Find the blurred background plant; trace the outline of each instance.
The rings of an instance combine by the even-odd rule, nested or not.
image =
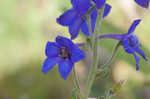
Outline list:
[[[41,71],[41,67],[43,62],[45,58],[45,45],[47,41],[53,41],[55,37],[59,34],[60,35],[69,36],[68,29],[57,24],[56,19],[59,15],[71,7],[70,0],[0,0],[0,53],[0,99],[70,99],[71,93],[73,86],[72,79],[72,75],[65,81],[60,77],[57,71],[56,67],[45,76]],[[112,87],[114,83],[118,83],[122,80],[126,80],[126,82],[123,86],[120,91],[117,95],[112,98],[117,99],[150,99],[150,63],[143,60],[141,60],[140,65],[140,71],[136,71],[135,61],[133,57],[125,53],[121,46],[114,60],[111,65],[111,69],[110,76],[104,79],[104,78],[96,80],[92,89],[91,97],[94,96],[103,95],[105,91]],[[150,35],[149,31],[150,21],[150,9],[146,10],[142,8],[135,4],[133,0],[109,0],[109,2],[112,6],[112,10],[108,17],[103,21],[102,31],[103,34],[108,33],[125,33],[134,19],[138,18],[142,18],[142,22],[140,24],[137,28],[135,32],[138,36],[143,46],[142,48],[150,61]],[[111,54],[113,46],[117,43],[117,41],[109,40],[102,40],[99,42],[101,45],[99,56],[100,54],[100,63],[104,63],[108,59]],[[84,83],[86,79],[87,68],[89,63],[88,59],[90,59],[90,52],[87,51],[87,58],[86,60],[75,65],[80,81],[80,83],[84,90]],[[79,38],[74,41],[76,42],[82,42],[85,38],[81,35]]]

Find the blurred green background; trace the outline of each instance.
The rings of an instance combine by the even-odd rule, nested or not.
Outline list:
[[[67,27],[62,27],[56,23],[56,18],[69,8],[71,8],[70,0],[0,0],[0,99],[70,99],[71,91],[73,87],[72,75],[65,81],[62,79],[57,71],[57,66],[45,76],[41,71],[42,64],[45,58],[45,46],[47,41],[53,41],[58,34],[69,37],[69,35]],[[132,55],[129,55],[125,53],[122,47],[121,47],[113,62],[110,74],[107,78],[96,80],[92,89],[91,98],[100,95],[104,95],[104,92],[112,88],[114,84],[119,82],[121,80],[126,80],[126,81],[121,90],[117,95],[112,98],[117,99],[150,99],[150,63],[144,61],[141,57],[140,67],[140,71],[136,71],[135,61]],[[150,9],[146,10],[136,5],[133,0],[109,0],[109,2],[112,6],[111,12],[107,18],[103,21],[102,30],[102,34],[109,33],[125,33],[133,21],[138,18],[142,18],[142,22],[140,24],[136,29],[135,34],[137,34],[142,44],[142,48],[150,61],[150,35],[149,30],[150,22]],[[113,48],[117,41],[106,39],[108,40],[101,40],[100,44],[102,48],[100,56],[100,62],[104,62],[108,59],[111,54]],[[89,63],[85,60],[76,64],[76,70],[78,74],[80,81],[81,86],[82,86],[84,90],[84,83],[87,77],[87,71],[86,67]],[[82,42],[84,37],[82,35],[74,42]],[[89,56],[90,52],[85,51],[87,52],[87,58],[91,57]]]

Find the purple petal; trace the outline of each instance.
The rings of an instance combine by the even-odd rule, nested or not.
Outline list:
[[[72,51],[71,57],[71,61],[74,63],[79,61],[85,58],[85,54],[84,51],[81,50],[76,46],[75,45]]]
[[[83,22],[83,21],[79,16],[78,19],[77,17],[71,25],[69,25],[69,32],[71,36],[71,39],[74,39],[78,36],[79,32],[80,29]]]
[[[149,61],[148,60],[145,55],[143,51],[138,47],[137,47],[133,49],[135,50],[135,51],[142,56],[145,60],[145,61]]]
[[[77,1],[78,0],[71,0],[71,5],[72,3],[73,7],[76,5]]]
[[[75,9],[82,15],[86,13],[87,13],[87,12],[90,7],[90,0],[71,0],[71,1],[73,5],[74,10]]]
[[[77,12],[73,9],[71,9],[65,12],[60,16],[59,17],[58,19],[57,17],[57,23],[63,25],[63,26],[67,26],[70,25],[77,15]]]
[[[148,8],[149,6],[149,4],[150,0],[134,0],[137,4],[144,8]]]
[[[85,21],[82,23],[81,30],[86,36],[89,36],[89,31],[88,26],[86,21]]]
[[[111,10],[111,6],[109,4],[105,4],[104,13],[103,14],[103,18],[104,18],[109,14]]]
[[[128,35],[126,34],[103,34],[105,35],[101,35],[100,34],[99,39],[109,38],[118,40],[122,40]]]
[[[97,9],[95,7],[91,13],[91,24],[92,32],[94,32],[96,22],[97,16]]]
[[[45,74],[49,71],[58,63],[62,61],[63,60],[59,57],[50,57],[46,59],[43,64],[42,68],[42,72]]]
[[[97,8],[100,9],[103,7],[106,1],[107,0],[95,0]]]
[[[130,27],[128,31],[128,34],[133,33],[137,25],[140,23],[141,19],[137,19],[139,20],[135,20]]]
[[[53,42],[47,42],[46,48],[45,52],[47,57],[49,57],[58,56],[59,52],[59,48],[57,43]]]
[[[61,46],[66,46],[66,47],[70,49],[68,50],[72,50],[73,45],[74,46],[73,42],[69,39],[65,37],[59,36],[57,36],[56,39],[56,43],[57,43]]]
[[[91,0],[95,3],[96,3],[96,0]]]
[[[74,65],[71,61],[67,60],[63,60],[65,61],[60,62],[58,68],[59,71],[61,76],[65,81],[72,70],[73,65]]]
[[[134,52],[133,54],[136,61],[136,70],[139,71],[139,65],[140,59]]]
[[[133,55],[136,61],[136,70],[139,70],[139,64],[140,58],[135,54],[135,50],[129,45],[129,42],[128,38],[125,38],[122,42],[123,47],[125,51],[126,52]]]

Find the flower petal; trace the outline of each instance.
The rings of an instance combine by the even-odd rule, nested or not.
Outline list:
[[[128,31],[128,34],[133,33],[137,25],[140,23],[141,19],[138,19],[134,21],[130,27]]]
[[[57,43],[61,46],[66,46],[66,47],[70,49],[68,50],[72,50],[72,46],[74,45],[72,41],[69,39],[65,37],[61,36],[57,36],[56,39],[56,43]]]
[[[135,54],[135,50],[129,45],[129,41],[128,38],[125,38],[122,42],[124,49],[126,52],[133,55],[136,61],[136,70],[139,70],[139,64],[140,58]]]
[[[58,66],[58,69],[62,78],[65,80],[66,80],[71,71],[74,64],[70,61],[69,60],[65,60],[61,62],[60,62]]]
[[[134,52],[133,54],[136,61],[136,70],[139,71],[139,65],[140,59]]]
[[[111,10],[111,6],[109,4],[105,4],[104,13],[103,14],[103,18],[104,18],[109,14]]]
[[[92,10],[90,17],[91,15],[91,24],[92,32],[94,32],[96,22],[97,16],[97,9],[95,8],[94,7],[93,12]]]
[[[60,16],[57,18],[57,23],[61,25],[66,26],[70,25],[72,22],[72,20],[73,22],[76,16],[77,16],[77,12],[73,9],[71,9],[65,12]]]
[[[47,57],[58,56],[59,48],[57,43],[53,42],[47,42],[45,52]]]
[[[49,57],[51,58],[47,58],[44,62],[42,68],[42,72],[45,74],[52,69],[55,65],[61,61],[63,60],[59,57]]]
[[[107,0],[95,0],[97,8],[100,9],[103,7],[106,1]]]
[[[129,45],[129,42],[128,38],[125,38],[122,42],[123,47],[125,51],[126,52],[133,55],[136,61],[136,70],[139,70],[139,64],[140,58],[135,54],[135,50]]]
[[[73,6],[74,10],[75,9],[82,15],[86,13],[87,13],[87,12],[90,7],[90,0],[71,0],[71,2]]]
[[[135,51],[142,56],[145,60],[145,61],[149,61],[148,60],[145,55],[143,51],[138,47],[137,47],[133,49],[135,50]]]
[[[148,8],[149,6],[149,4],[150,0],[134,0],[137,4],[144,8]]]
[[[87,36],[89,36],[89,29],[86,21],[85,20],[82,24],[81,29],[82,32]]]
[[[78,0],[71,0],[71,5],[72,3],[73,7],[76,5],[77,1]]]
[[[71,61],[74,63],[79,61],[85,58],[85,54],[84,51],[83,51],[80,49],[75,45],[72,51],[71,57]]]
[[[69,25],[69,32],[71,36],[71,39],[74,39],[78,36],[79,32],[79,31],[84,20],[79,17],[78,18],[77,17],[71,25]]]

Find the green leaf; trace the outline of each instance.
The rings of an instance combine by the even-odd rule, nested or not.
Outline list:
[[[114,86],[111,91],[115,94],[119,92],[123,85],[125,81],[123,81],[125,80],[121,81]]]
[[[74,88],[72,91],[71,99],[77,99],[78,94],[79,90],[79,88]]]
[[[97,71],[96,78],[95,76],[96,80],[105,79],[109,77],[110,71],[109,69],[105,69],[105,70],[98,69]]]
[[[105,99],[105,97],[103,96],[99,96],[98,99]]]

